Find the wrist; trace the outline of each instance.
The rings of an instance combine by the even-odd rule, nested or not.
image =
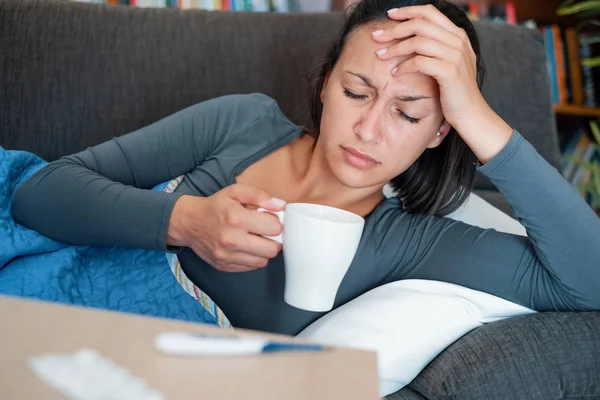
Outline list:
[[[513,130],[502,118],[489,107],[486,102],[485,106],[479,108],[471,114],[471,118],[459,127],[455,127],[463,139],[475,154],[481,163],[485,164],[497,155],[507,144],[512,136]]]
[[[187,225],[190,218],[187,217],[188,203],[190,196],[188,195],[183,195],[175,202],[169,222],[166,241],[166,246],[187,247],[187,231],[188,233]]]

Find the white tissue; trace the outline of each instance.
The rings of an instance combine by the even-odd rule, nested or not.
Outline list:
[[[57,389],[70,398],[76,400],[115,400],[119,399],[136,400],[164,400],[165,398],[161,393],[149,387],[144,380],[131,374],[127,369],[100,355],[96,351],[88,349],[82,349],[73,354],[49,354],[30,357],[29,364],[35,373],[44,381]]]

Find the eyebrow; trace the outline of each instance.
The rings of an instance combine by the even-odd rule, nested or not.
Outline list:
[[[417,95],[413,96],[409,95],[406,95],[402,96],[398,96],[398,99],[405,102],[413,102],[426,99],[431,99],[431,97],[422,95]],[[365,84],[372,88],[377,89],[377,88],[372,82],[369,78],[363,75],[349,71],[344,71],[359,78],[364,81]]]

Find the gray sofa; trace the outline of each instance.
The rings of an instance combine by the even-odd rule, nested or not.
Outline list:
[[[34,152],[49,161],[133,130],[197,102],[228,93],[263,92],[277,99],[284,112],[298,124],[310,125],[306,87],[307,74],[341,25],[341,14],[265,14],[143,9],[43,0],[0,0],[0,147]],[[439,355],[408,387],[392,395],[388,399],[511,399],[600,398],[600,312],[552,312],[532,315],[491,323],[464,336]],[[556,166],[560,163],[542,40],[537,32],[509,26],[477,22],[489,75],[483,92],[493,108],[532,143],[549,162]],[[478,177],[475,191],[501,209],[511,212],[502,197],[488,181]]]

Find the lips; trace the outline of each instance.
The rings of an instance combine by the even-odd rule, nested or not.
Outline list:
[[[361,152],[356,149],[349,147],[345,147],[341,146],[345,152],[345,157],[347,162],[356,167],[363,169],[372,167],[378,163],[378,161],[368,155]]]
[[[370,162],[377,163],[377,161],[373,158],[366,154],[362,153],[359,151],[353,148],[349,147],[342,147],[351,154],[359,158]]]

